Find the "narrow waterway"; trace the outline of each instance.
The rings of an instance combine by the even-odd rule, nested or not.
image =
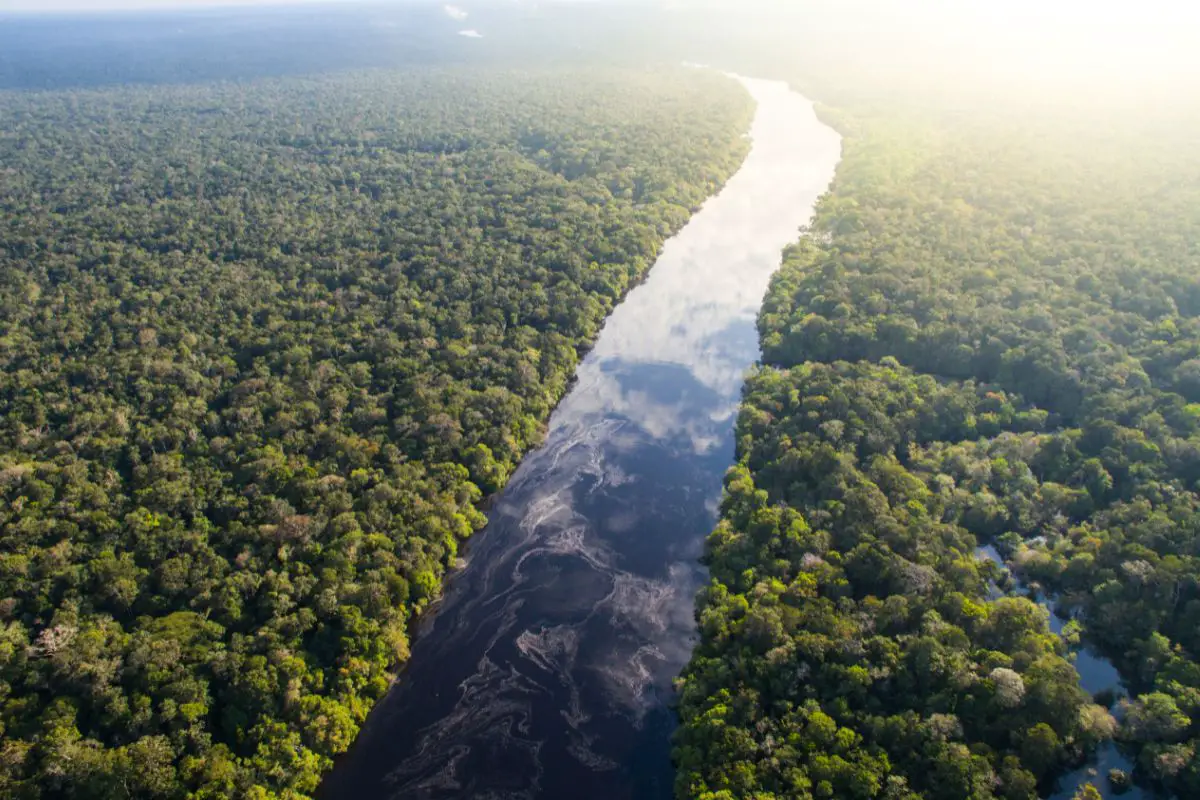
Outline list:
[[[578,373],[578,383],[553,415],[546,444],[526,458],[495,506],[486,529],[469,545],[468,564],[453,580],[443,605],[423,623],[407,669],[368,721],[357,742],[321,787],[325,798],[569,798],[573,800],[670,797],[671,787],[669,698],[672,681],[689,657],[694,638],[693,597],[704,576],[697,562],[704,538],[715,522],[723,474],[733,460],[733,427],[745,372],[759,355],[754,321],[771,275],[830,182],[841,153],[838,135],[817,120],[810,102],[781,83],[741,79],[758,104],[751,151],[739,173],[667,244],[647,280],[616,309]]]

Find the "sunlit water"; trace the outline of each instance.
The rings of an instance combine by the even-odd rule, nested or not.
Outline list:
[[[697,562],[704,538],[715,522],[723,474],[733,461],[733,427],[745,372],[759,356],[754,321],[771,275],[830,182],[841,152],[839,136],[818,121],[809,102],[777,82],[742,80],[758,102],[751,152],[741,169],[664,249],[649,278],[616,309],[578,372],[578,382],[553,416],[546,444],[526,458],[499,499],[485,531],[470,543],[467,566],[453,580],[442,607],[423,624],[408,667],[371,717],[354,747],[325,782],[321,795],[330,798],[567,798],[669,798],[671,789],[669,696],[673,679],[686,663],[694,641],[693,598],[704,576]]]

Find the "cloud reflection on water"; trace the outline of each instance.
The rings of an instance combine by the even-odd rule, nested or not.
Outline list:
[[[668,697],[672,680],[687,661],[694,639],[693,598],[705,576],[696,561],[715,517],[723,473],[733,457],[733,425],[745,372],[758,358],[755,317],[781,253],[809,220],[813,203],[828,185],[841,152],[838,135],[818,122],[809,103],[780,83],[745,80],[759,105],[752,131],[753,148],[741,170],[664,248],[650,275],[611,315],[593,351],[578,370],[578,382],[553,416],[546,444],[524,460],[490,516],[488,528],[471,543],[468,566],[455,578],[445,601],[415,645],[407,672],[371,718],[351,753],[322,788],[327,797],[485,798],[664,796],[670,789]]]

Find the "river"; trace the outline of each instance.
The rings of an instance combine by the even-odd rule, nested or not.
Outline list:
[[[320,789],[324,798],[514,798],[668,798],[671,794],[670,736],[675,720],[668,706],[673,679],[686,663],[694,642],[693,598],[705,576],[698,563],[704,538],[715,523],[723,475],[734,459],[733,429],[745,372],[759,357],[755,320],[770,278],[832,178],[842,150],[839,136],[817,120],[811,103],[782,83],[738,78],[758,103],[749,155],[738,173],[667,243],[648,277],[610,316],[594,348],[579,367],[576,384],[553,415],[545,444],[526,458],[496,502],[487,527],[469,544],[467,565],[453,577],[442,605],[422,621],[408,666]]]

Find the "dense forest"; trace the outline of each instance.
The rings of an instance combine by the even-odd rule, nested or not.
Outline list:
[[[887,798],[891,800],[1030,800],[1051,793],[1056,776],[1114,737],[1136,761],[1135,778],[1171,797],[1200,797],[1200,242],[1200,162],[1191,125],[1099,114],[983,113],[850,103],[824,113],[846,135],[844,161],[804,240],[788,251],[759,318],[763,364],[749,380],[737,429],[738,464],[728,474],[722,519],[706,545],[712,579],[699,601],[700,644],[681,682],[677,793],[680,798]],[[1054,597],[1068,639],[1079,637],[1117,664],[1131,697],[1088,696],[1080,687],[1067,642],[1048,628],[1049,612],[1030,595]],[[996,545],[1008,569],[977,556],[983,544]]]
[[[303,797],[352,738],[407,653],[408,622],[435,598],[462,542],[483,524],[479,502],[502,486],[522,454],[532,447],[609,309],[646,273],[663,241],[740,165],[753,103],[731,80],[694,70],[521,72],[412,70],[222,83],[0,94],[0,792],[6,798]]]

